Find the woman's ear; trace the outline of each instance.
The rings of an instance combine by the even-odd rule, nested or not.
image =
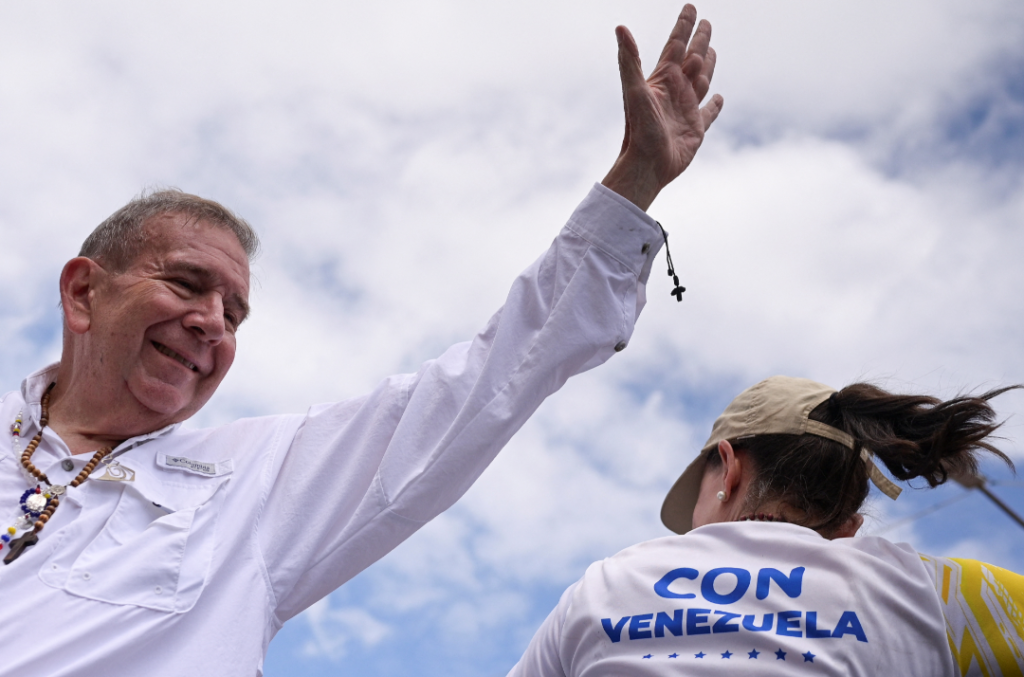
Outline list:
[[[103,271],[93,260],[85,257],[76,257],[66,263],[60,277],[60,287],[61,303],[67,328],[74,334],[83,334],[89,330],[91,323],[92,298],[99,276]]]
[[[863,516],[858,513],[854,513],[842,526],[841,528],[830,537],[831,539],[852,537],[855,536],[863,524],[864,520]]]
[[[742,461],[728,440],[721,440],[718,445],[718,452],[722,462],[724,490],[726,494],[726,501],[734,494],[740,484],[742,473]]]

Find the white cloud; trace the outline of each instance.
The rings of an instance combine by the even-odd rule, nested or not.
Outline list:
[[[671,230],[673,254],[688,293],[676,304],[660,263],[652,276],[649,306],[628,349],[611,363],[574,381],[545,405],[462,502],[350,585],[359,601],[339,594],[308,611],[309,635],[288,654],[295,661],[399,654],[396,628],[428,616],[416,659],[388,663],[385,672],[501,673],[560,591],[590,560],[662,532],[656,517],[662,494],[705,437],[710,421],[735,392],[772,372],[805,375],[837,385],[868,377],[898,389],[954,394],[965,388],[1024,381],[1020,354],[1024,182],[1019,161],[997,164],[990,157],[1010,157],[1021,125],[1021,94],[1011,85],[1024,60],[1024,8],[1011,0],[969,6],[949,0],[890,3],[707,2],[698,9],[713,21],[720,60],[714,88],[726,96],[726,108],[692,169],[651,210]],[[24,373],[58,354],[56,276],[88,230],[146,184],[169,184],[222,200],[253,221],[265,238],[251,323],[242,330],[236,368],[196,424],[217,423],[244,414],[301,411],[312,402],[358,394],[389,373],[410,369],[481,327],[515,274],[539,253],[592,181],[599,179],[617,151],[621,124],[612,27],[630,25],[649,68],[679,7],[669,2],[372,3],[270,2],[57,2],[0,6],[0,232],[5,242],[0,372],[12,388]],[[952,537],[925,518],[892,534],[921,548],[990,556],[1005,566],[1024,568],[1021,548],[983,549],[990,539],[955,534],[1004,526],[973,496],[935,515]],[[911,493],[897,505],[875,502],[878,529],[951,493]],[[1024,460],[1019,417],[1005,427],[1007,451]],[[1022,410],[1024,395],[1007,395],[996,404],[1004,416]],[[987,154],[974,140],[1010,147]]]
[[[333,659],[339,659],[346,655],[350,644],[357,643],[369,648],[378,644],[391,633],[391,628],[375,618],[364,609],[356,607],[333,607],[330,598],[324,598],[305,611],[300,618],[309,625],[310,635],[302,650],[308,656],[323,656]]]

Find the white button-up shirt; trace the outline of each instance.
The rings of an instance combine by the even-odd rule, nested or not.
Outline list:
[[[540,403],[572,375],[598,365],[627,343],[644,300],[644,285],[662,237],[655,223],[637,207],[608,190],[596,185],[543,256],[515,280],[504,306],[471,342],[456,345],[415,373],[387,378],[369,395],[344,402],[314,406],[305,414],[244,419],[218,428],[186,432],[175,426],[126,441],[113,451],[118,462],[135,473],[133,482],[100,481],[102,465],[80,487],[70,489],[37,542],[12,564],[0,567],[0,675],[105,676],[258,675],[267,645],[283,623],[360,572],[457,500]],[[22,445],[39,431],[40,397],[57,372],[54,365],[33,375],[0,402],[4,431],[22,411]],[[72,457],[60,437],[47,427],[32,462],[56,484],[69,484],[90,456]],[[21,514],[18,499],[30,483],[10,445],[0,445],[0,526],[5,529]]]

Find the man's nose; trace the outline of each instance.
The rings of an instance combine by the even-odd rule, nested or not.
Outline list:
[[[224,337],[226,330],[223,301],[219,293],[211,292],[197,299],[194,308],[185,316],[185,326],[196,333],[204,341],[215,344],[220,342]]]

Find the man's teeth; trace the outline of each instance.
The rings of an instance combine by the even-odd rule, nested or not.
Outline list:
[[[178,361],[193,371],[198,372],[198,367],[180,355],[159,343],[153,342],[154,347],[160,352]]]

